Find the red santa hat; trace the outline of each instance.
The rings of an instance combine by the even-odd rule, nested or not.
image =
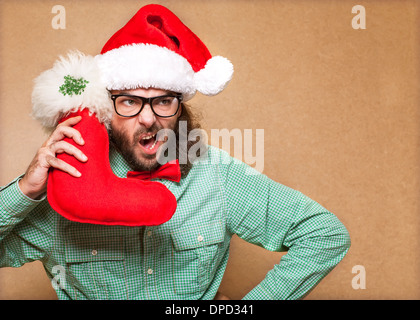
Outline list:
[[[108,41],[103,48],[100,55],[95,57],[102,73],[102,79],[108,90],[119,90],[152,87],[182,93],[185,101],[191,99],[197,91],[207,95],[216,95],[224,89],[231,79],[233,74],[233,66],[229,60],[220,56],[212,56],[202,41],[174,14],[163,6],[153,4],[142,7],[125,26],[115,33]]]
[[[95,113],[100,121],[108,126],[114,110],[107,90],[122,90],[152,87],[182,93],[185,101],[191,99],[197,91],[207,95],[215,95],[222,91],[233,77],[233,66],[229,60],[220,56],[212,56],[203,42],[168,9],[159,5],[147,5],[139,10],[130,21],[110,38],[98,56],[87,56],[79,52],[70,52],[67,57],[62,57],[54,63],[53,68],[44,72],[36,79],[32,96],[33,114],[48,129],[54,128],[62,116],[80,108],[86,108]],[[69,94],[65,92],[64,88],[71,89],[80,88]]]

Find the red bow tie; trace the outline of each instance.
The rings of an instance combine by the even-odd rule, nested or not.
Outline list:
[[[138,172],[134,171],[129,171],[127,174],[127,178],[135,178],[143,180],[149,180],[157,178],[162,179],[170,180],[175,182],[179,182],[181,178],[181,174],[180,167],[178,159],[169,162],[163,165],[157,169],[153,171],[142,171]]]

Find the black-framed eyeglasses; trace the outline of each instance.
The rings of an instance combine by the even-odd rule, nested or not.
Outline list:
[[[180,105],[182,101],[182,94],[171,94],[147,98],[144,97],[126,94],[118,94],[116,95],[111,95],[111,99],[113,100],[115,112],[120,116],[125,117],[133,117],[138,115],[142,111],[145,104],[149,104],[153,112],[156,116],[164,118],[168,118],[174,116],[178,112]]]

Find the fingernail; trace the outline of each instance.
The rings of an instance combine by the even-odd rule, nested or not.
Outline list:
[[[77,171],[76,174],[77,177],[81,177],[81,173]]]
[[[82,155],[82,159],[85,161],[89,160],[88,159],[86,155]]]

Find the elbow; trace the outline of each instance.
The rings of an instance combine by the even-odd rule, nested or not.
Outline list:
[[[340,251],[344,253],[343,256],[348,252],[351,246],[351,240],[350,235],[346,227],[340,222],[340,225],[336,231],[336,235],[337,245],[340,249]]]
[[[341,225],[342,235],[343,239],[345,239],[344,244],[347,249],[349,249],[351,245],[351,240],[350,235],[347,229],[341,221],[340,220]]]

